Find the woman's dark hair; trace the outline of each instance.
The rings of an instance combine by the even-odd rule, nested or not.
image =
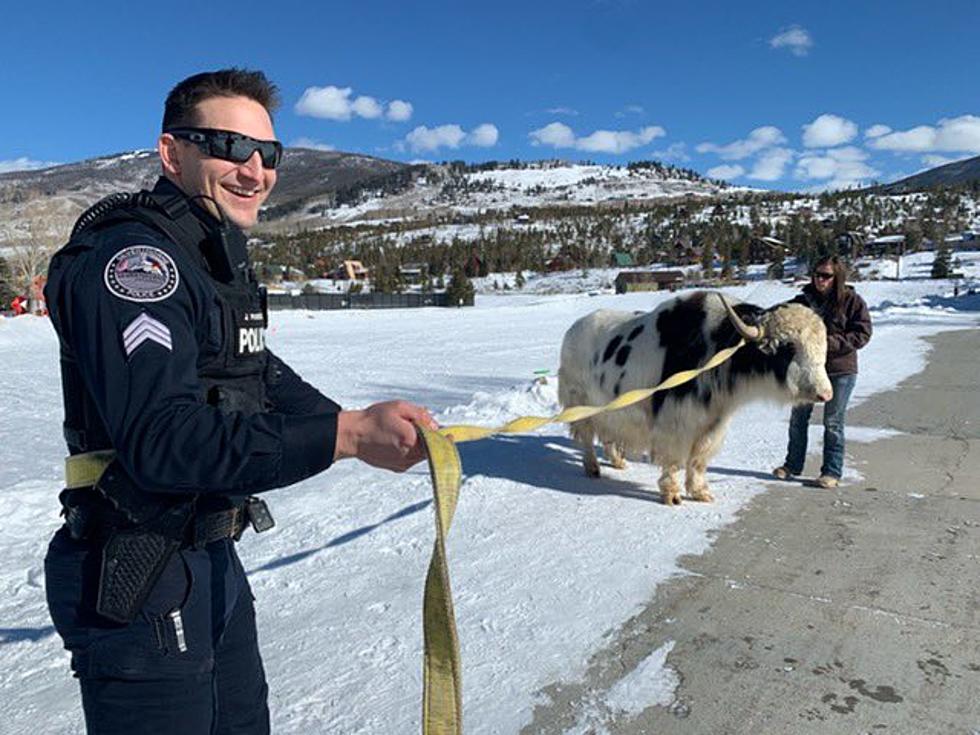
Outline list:
[[[215,97],[246,97],[262,105],[270,115],[279,107],[279,92],[277,87],[267,79],[263,72],[236,68],[230,68],[197,74],[181,81],[171,90],[166,99],[162,127],[164,131],[173,127],[193,127],[198,123],[196,105],[205,100]]]
[[[838,314],[843,307],[843,302],[846,286],[846,281],[848,270],[847,266],[843,259],[836,255],[830,255],[822,257],[815,261],[811,267],[811,276],[819,267],[831,265],[834,275],[833,283],[829,293],[833,311]]]

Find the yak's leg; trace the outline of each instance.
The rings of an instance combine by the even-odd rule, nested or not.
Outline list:
[[[583,462],[586,476],[597,478],[600,476],[600,469],[595,450],[594,443],[595,431],[592,422],[588,420],[582,420],[572,424],[570,430],[572,438],[582,446],[583,452]]]
[[[685,485],[688,495],[694,500],[704,502],[712,502],[714,498],[710,491],[705,477],[707,465],[710,459],[716,452],[724,438],[727,427],[727,421],[717,420],[693,443],[686,469]]]
[[[616,442],[604,442],[603,445],[605,456],[615,469],[624,469],[626,465],[624,454],[620,446],[615,443]]]
[[[680,464],[671,462],[662,465],[662,474],[658,481],[658,485],[660,489],[663,501],[665,505],[677,505],[681,504],[681,488],[676,476],[680,469]]]

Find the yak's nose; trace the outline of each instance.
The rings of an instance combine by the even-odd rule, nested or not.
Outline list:
[[[833,397],[833,392],[832,388],[825,391],[818,392],[817,397],[820,402],[829,402]]]

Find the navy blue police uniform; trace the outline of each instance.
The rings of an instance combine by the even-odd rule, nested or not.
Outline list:
[[[252,595],[234,544],[249,524],[262,531],[273,523],[265,505],[255,494],[294,483],[322,471],[332,463],[340,406],[303,381],[264,345],[267,316],[264,294],[248,264],[243,233],[216,218],[163,177],[152,191],[108,200],[83,215],[70,242],[52,258],[45,296],[60,343],[69,468],[96,467],[96,473],[70,478],[61,498],[66,522],[51,541],[45,561],[47,598],[53,622],[71,655],[71,667],[80,681],[87,728],[90,733],[179,733],[183,735],[268,732],[267,686],[258,649]]]

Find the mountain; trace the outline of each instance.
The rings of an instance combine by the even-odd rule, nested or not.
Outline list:
[[[32,226],[45,228],[42,234],[59,237],[83,209],[107,195],[121,191],[134,191],[152,186],[161,171],[156,151],[140,150],[37,170],[0,173],[0,244],[24,237]],[[362,155],[302,148],[288,148],[279,169],[279,180],[267,203],[268,214],[301,208],[306,200],[327,198],[339,191],[350,191],[410,169],[406,164]]]
[[[693,171],[646,161],[617,166],[559,161],[419,164],[411,165],[364,155],[289,147],[279,170],[278,182],[262,212],[256,234],[284,234],[380,220],[419,220],[451,214],[468,215],[482,212],[546,206],[569,207],[624,207],[629,203],[739,191],[719,182],[709,181]],[[113,192],[138,190],[152,185],[159,173],[159,160],[155,151],[141,150],[42,169],[0,174],[0,247],[34,234],[61,240],[82,209]]]
[[[883,194],[900,194],[920,191],[938,186],[962,185],[975,181],[980,181],[980,156],[947,164],[925,171],[889,184],[878,187],[873,191]]]

